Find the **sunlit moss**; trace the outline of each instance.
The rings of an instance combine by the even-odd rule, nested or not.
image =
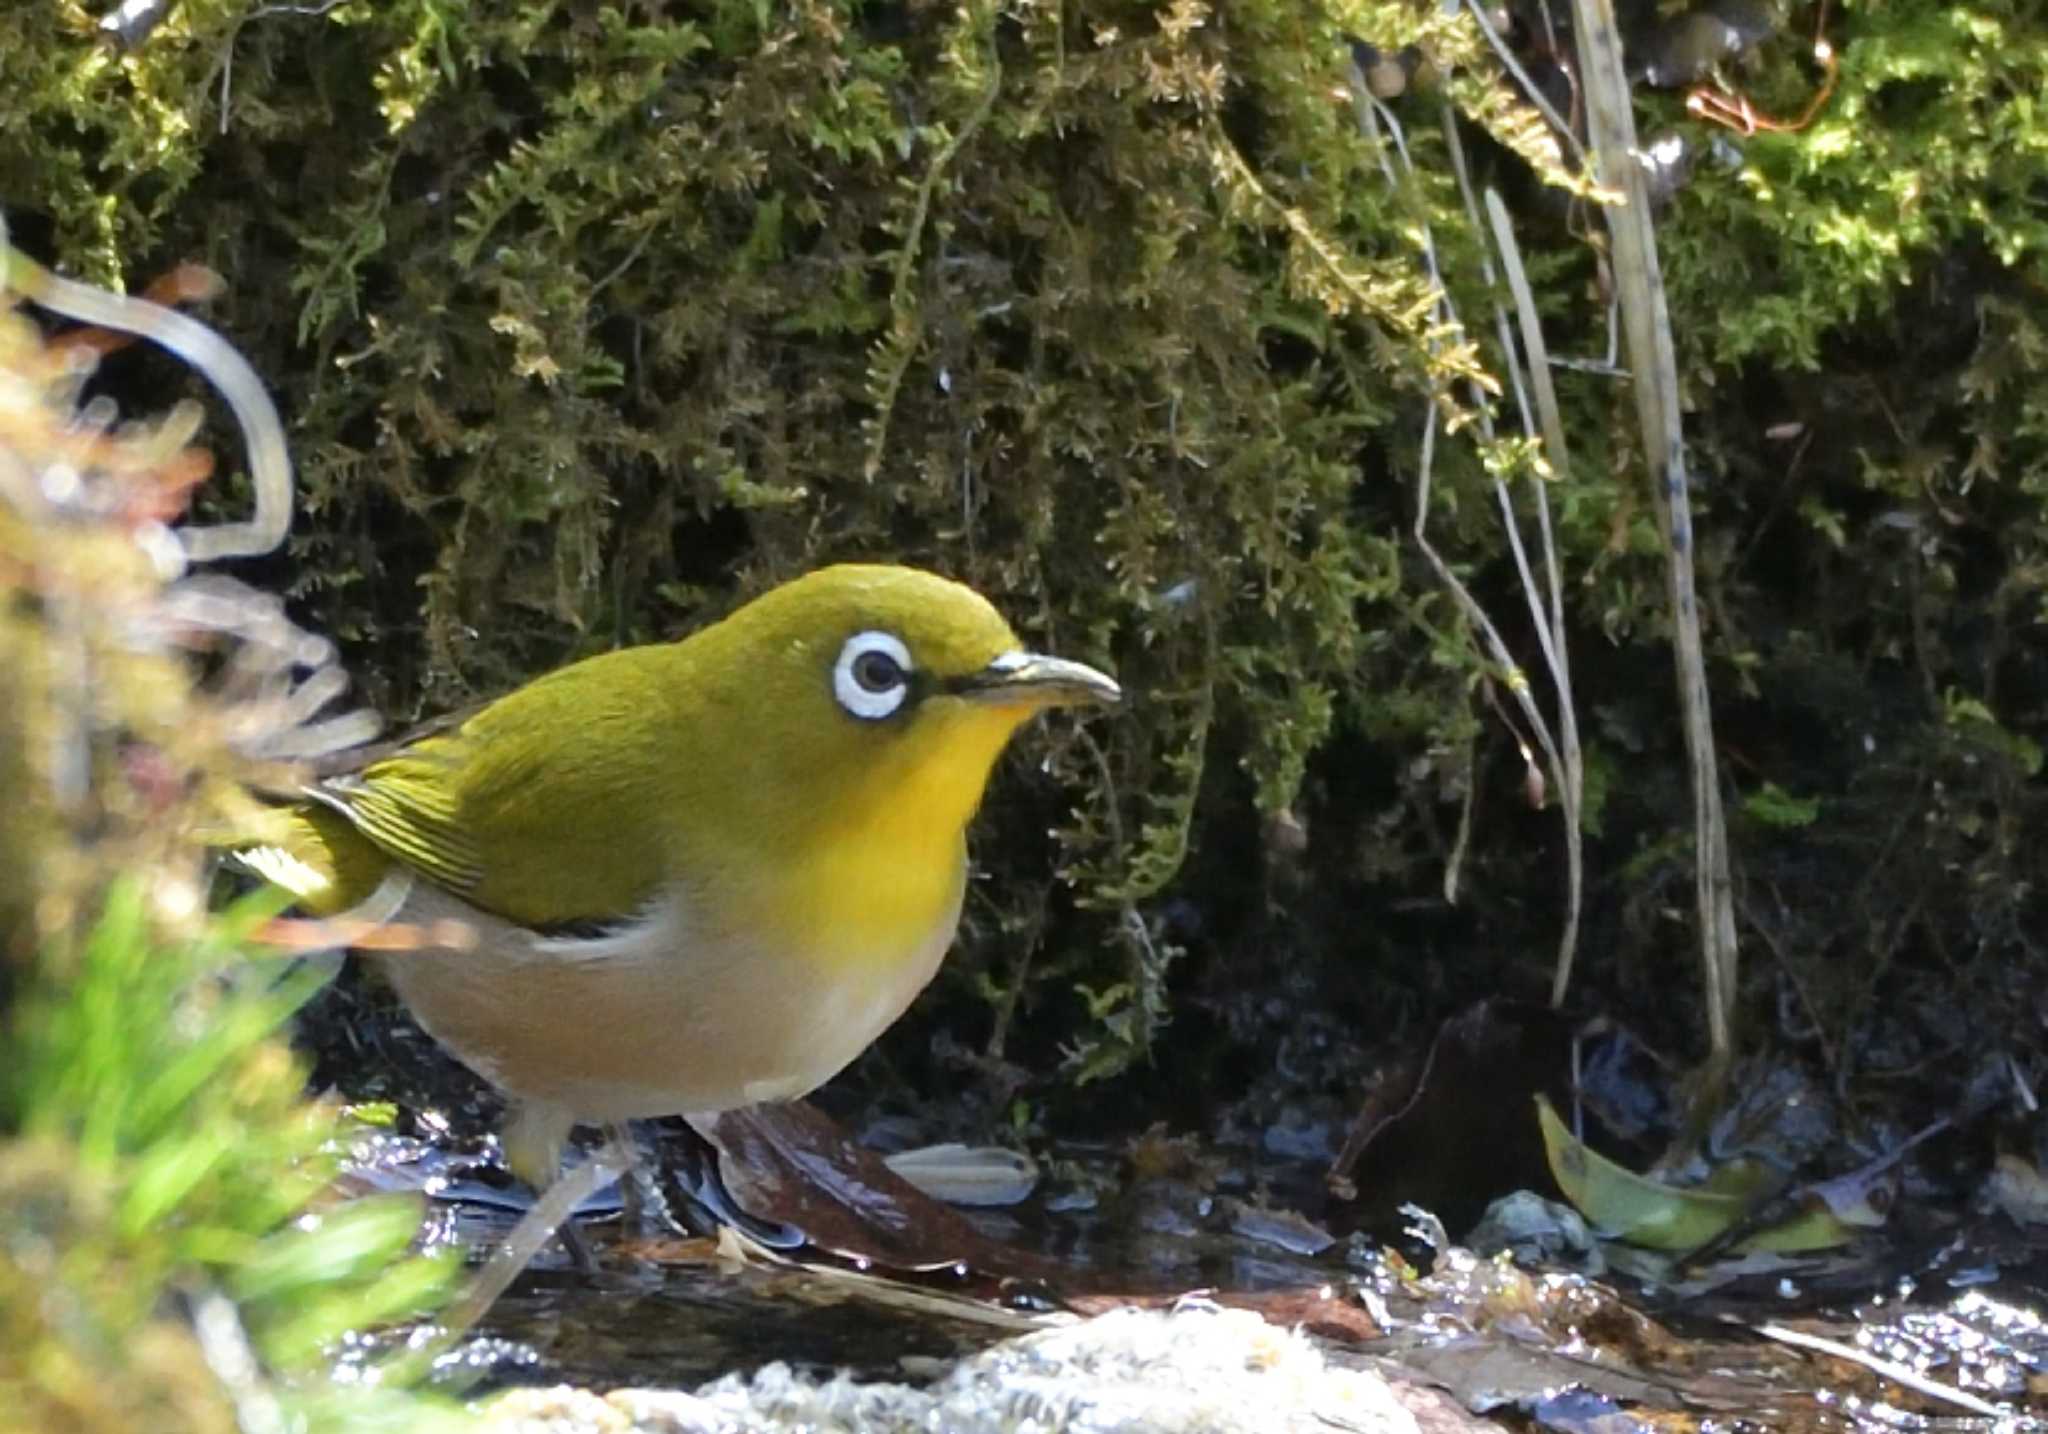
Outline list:
[[[1521,159],[1566,182],[1568,150],[1517,94],[1464,11],[1362,0],[1315,10],[1263,0],[1144,7],[1121,0],[568,6],[419,0],[293,14],[247,0],[190,0],[135,54],[113,62],[73,9],[25,7],[0,19],[0,81],[25,99],[0,120],[5,190],[47,217],[55,251],[95,275],[197,254],[236,279],[224,319],[280,389],[298,435],[309,506],[293,547],[294,596],[400,714],[455,705],[583,650],[664,635],[825,557],[884,556],[936,565],[976,582],[1057,649],[1114,664],[1141,698],[1096,754],[1058,729],[1040,751],[1067,792],[999,786],[983,857],[1010,891],[1057,863],[1100,917],[1111,960],[1077,945],[1034,967],[1046,990],[1121,991],[1135,1049],[1164,1008],[1154,906],[1233,805],[1318,803],[1317,762],[1359,736],[1429,756],[1382,782],[1408,827],[1334,799],[1313,825],[1335,878],[1440,865],[1478,736],[1493,733],[1472,643],[1407,549],[1423,404],[1469,415],[1472,378],[1500,379],[1480,261],[1439,122],[1448,93],[1484,182],[1518,185]],[[1957,505],[2010,540],[2013,572],[2039,564],[2044,411],[2039,385],[1994,381],[2028,341],[2048,230],[2038,205],[2048,44],[2026,6],[1895,0],[1829,8],[1840,85],[1806,132],[1717,137],[1670,97],[1642,95],[1643,124],[1679,126],[1701,155],[1659,229],[1696,455],[1711,475],[1698,524],[1718,658],[1746,691],[1770,632],[1833,621],[1762,595],[1744,562],[1786,514],[1812,543],[1896,536],[1857,507],[1872,492],[1946,533]],[[1614,643],[1617,691],[1587,667],[1588,703],[1630,709],[1662,635],[1661,582],[1624,393],[1605,375],[1559,376],[1576,459],[1554,488],[1572,629]],[[1599,356],[1606,340],[1600,273],[1579,215],[1517,187],[1553,353]],[[1426,47],[1446,86],[1398,102],[1415,171],[1391,186],[1347,88],[1350,36]],[[1441,445],[1432,519],[1484,590],[1519,605],[1480,448]],[[1864,362],[1877,349],[1915,375],[1896,402],[1846,380],[1784,404],[1831,430],[1794,483],[1747,385]],[[1768,112],[1795,113],[1821,82],[1806,32],[1785,31],[1731,76]],[[1983,324],[1937,383],[1914,371],[1926,347],[1897,317],[1938,289]],[[1902,652],[1928,624],[1851,574],[1872,655]],[[1420,245],[1431,234],[1470,332],[1437,330]],[[1555,885],[1553,858],[1499,838],[1495,878]],[[1677,810],[1646,805],[1622,840],[1656,844]],[[1070,800],[1056,853],[1031,845]],[[1013,922],[1033,898],[971,920]]]

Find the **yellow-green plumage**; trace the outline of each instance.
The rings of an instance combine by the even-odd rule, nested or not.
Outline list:
[[[472,949],[412,951],[383,957],[385,968],[425,1027],[525,1106],[514,1154],[528,1180],[545,1178],[568,1122],[707,1110],[802,1093],[837,1070],[895,1018],[930,977],[956,926],[965,870],[964,833],[995,759],[1019,723],[1047,704],[1115,698],[1114,683],[1087,668],[1021,653],[1009,625],[971,589],[909,568],[841,566],[789,583],[681,642],[623,650],[564,667],[495,702],[459,725],[312,791],[283,839],[302,899],[323,912],[358,905],[395,875],[408,878],[403,915],[414,921],[462,920],[477,935]],[[896,699],[858,684],[889,669],[869,649],[910,659]]]

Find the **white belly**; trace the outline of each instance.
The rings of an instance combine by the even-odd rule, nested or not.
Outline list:
[[[509,1094],[591,1123],[718,1110],[805,1094],[843,1068],[899,1016],[933,976],[954,934],[959,912],[958,894],[933,929],[904,949],[849,962],[698,938],[675,903],[661,904],[597,939],[548,938],[470,909],[423,881],[412,890],[398,919],[423,925],[445,920],[463,921],[477,933],[474,950],[433,949],[381,955],[376,959],[422,1026],[463,1062]]]

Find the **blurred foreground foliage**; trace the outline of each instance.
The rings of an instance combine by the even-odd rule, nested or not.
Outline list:
[[[325,977],[314,965],[251,955],[246,937],[275,908],[264,898],[208,915],[200,831],[243,810],[242,784],[290,727],[292,661],[262,648],[281,628],[271,602],[225,581],[186,573],[180,541],[165,526],[206,464],[189,439],[196,412],[115,427],[105,401],[78,401],[92,366],[82,343],[48,343],[0,287],[0,788],[0,1285],[0,1429],[40,1431],[434,1428],[448,1411],[397,1389],[331,1383],[326,1362],[343,1336],[434,1309],[454,1273],[450,1255],[408,1256],[423,1213],[416,1196],[342,1201],[327,1194],[342,1133],[335,1109],[306,1100],[305,1071],[279,1030]]]
[[[1519,761],[1470,633],[1407,543],[1426,404],[1447,416],[1429,513],[1437,540],[1535,667],[1490,476],[1528,471],[1529,447],[1473,441],[1475,403],[1516,431],[1471,224],[1441,122],[1448,101],[1481,181],[1509,191],[1553,354],[1596,357],[1606,345],[1596,245],[1523,160],[1558,161],[1467,12],[1392,1],[704,0],[671,3],[183,0],[131,50],[100,42],[76,4],[19,5],[0,18],[0,192],[49,255],[108,282],[199,258],[232,279],[215,311],[292,415],[307,506],[278,582],[401,717],[456,704],[587,650],[668,635],[820,560],[870,555],[928,564],[972,580],[1050,648],[1115,666],[1139,698],[1095,743],[1056,727],[1017,763],[981,833],[967,945],[1022,955],[980,973],[1001,1040],[1021,999],[1041,1006],[1024,1058],[1102,1074],[1149,1045],[1176,949],[1191,994],[1307,962],[1327,999],[1389,1023],[1459,993],[1539,983],[1550,953],[1561,867],[1554,818],[1527,811]],[[1673,96],[1641,95],[1644,132],[1677,128],[1702,156],[1659,220],[1702,506],[1695,525],[1728,782],[1754,818],[1737,834],[1744,917],[1782,959],[1750,963],[1756,1010],[1795,984],[1829,1042],[1962,983],[2030,1030],[2002,989],[2044,889],[2035,766],[2045,724],[2040,599],[2048,556],[2043,267],[2048,21],[2023,0],[1853,0],[1825,11],[1840,84],[1809,130],[1745,137],[1707,130]],[[1557,373],[1575,460],[1550,486],[1588,755],[1593,879],[1584,969],[1665,1011],[1684,937],[1686,795],[1663,634],[1661,561],[1623,382],[1594,370]],[[1395,100],[1412,172],[1350,93],[1350,38],[1421,48],[1444,81]],[[1806,4],[1726,74],[1769,111],[1794,113],[1816,83]],[[1427,229],[1468,332],[1436,323],[1421,236]],[[1451,853],[1463,852],[1459,909],[1440,895]]]

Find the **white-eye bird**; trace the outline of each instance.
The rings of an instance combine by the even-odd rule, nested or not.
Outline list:
[[[571,1125],[715,1111],[804,1095],[845,1066],[901,1014],[934,974],[956,931],[967,876],[965,833],[998,755],[1023,721],[1047,706],[1118,701],[1118,685],[1095,668],[1027,651],[992,605],[967,586],[908,567],[851,565],[823,568],[777,588],[681,641],[625,649],[574,663],[532,681],[452,727],[307,789],[270,844],[240,858],[320,914],[355,908],[382,890],[407,924],[461,923],[468,941],[376,957],[412,1013],[436,1040],[511,1098],[504,1144],[509,1168],[537,1190],[550,1183]]]

